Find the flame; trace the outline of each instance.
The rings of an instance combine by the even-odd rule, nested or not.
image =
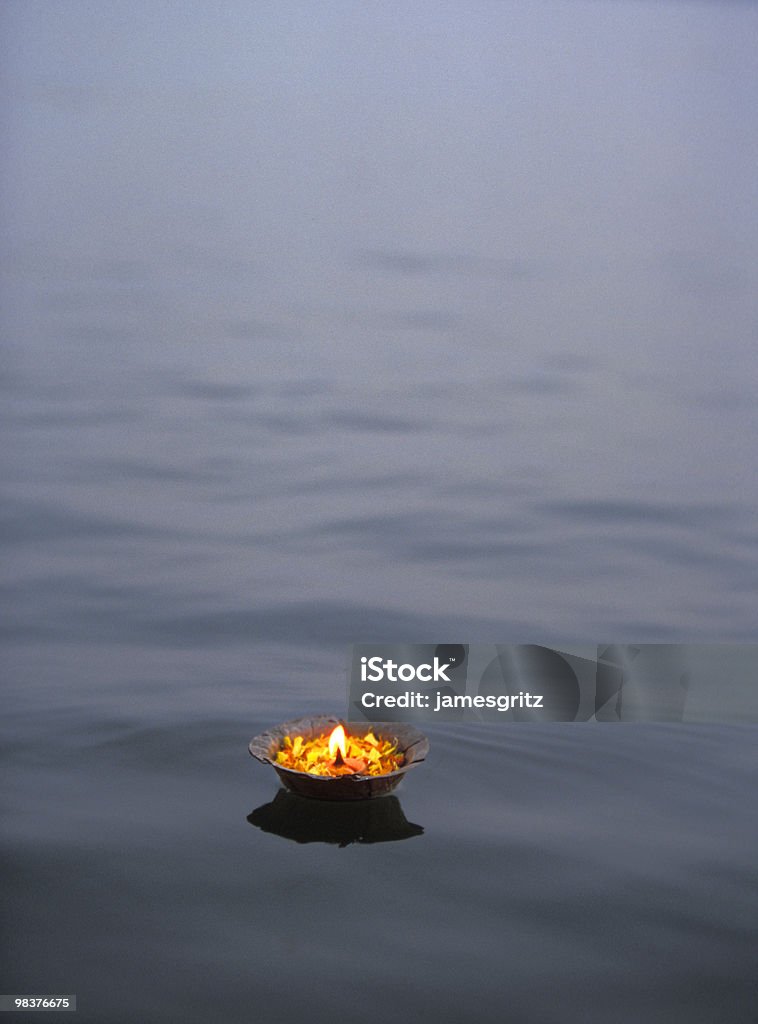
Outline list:
[[[344,729],[342,725],[338,725],[332,732],[329,737],[328,743],[329,757],[335,758],[338,751],[343,760],[347,757],[346,742],[346,738]]]

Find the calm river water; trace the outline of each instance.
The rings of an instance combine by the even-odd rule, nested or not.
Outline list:
[[[344,713],[346,652],[351,642],[756,641],[758,475],[755,471],[758,226],[755,219],[756,8],[737,4],[526,4],[390,7],[267,5],[60,4],[7,5],[4,51],[7,141],[3,260],[3,666],[5,993],[76,993],[81,1024],[440,1019],[546,1024],[748,1024],[757,1020],[756,730],[722,726],[430,726],[431,756],[391,798],[351,810],[288,799],[245,749],[250,736],[277,722],[313,712]]]

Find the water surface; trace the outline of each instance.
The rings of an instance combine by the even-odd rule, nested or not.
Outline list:
[[[5,790],[5,992],[77,993],[82,1023],[339,1019],[346,1010],[369,1024],[400,1018],[689,1024],[755,1020],[756,878],[755,731],[685,726],[430,727],[432,754],[385,806],[349,819],[278,798],[274,776],[248,759],[246,742],[268,725],[303,714],[344,711],[347,645],[353,642],[754,642],[758,564],[755,377],[756,371],[755,8],[738,4],[415,5],[408,10],[234,4],[215,9],[64,4],[5,7],[2,427],[2,563]]]

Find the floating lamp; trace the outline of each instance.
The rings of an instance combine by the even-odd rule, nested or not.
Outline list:
[[[424,760],[429,748],[428,740],[416,728],[404,723],[344,723],[333,717],[303,718],[283,723],[254,738],[249,745],[250,754],[260,761],[273,766],[286,788],[307,797],[331,800],[358,800],[384,795],[395,788],[409,769]]]

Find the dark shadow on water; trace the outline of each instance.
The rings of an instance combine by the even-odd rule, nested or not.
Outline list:
[[[355,843],[365,844],[396,841],[421,835],[424,831],[422,826],[407,821],[397,796],[389,796],[357,802],[346,803],[312,800],[280,789],[272,802],[260,806],[247,817],[248,822],[261,830],[302,844],[316,842],[346,846]]]

